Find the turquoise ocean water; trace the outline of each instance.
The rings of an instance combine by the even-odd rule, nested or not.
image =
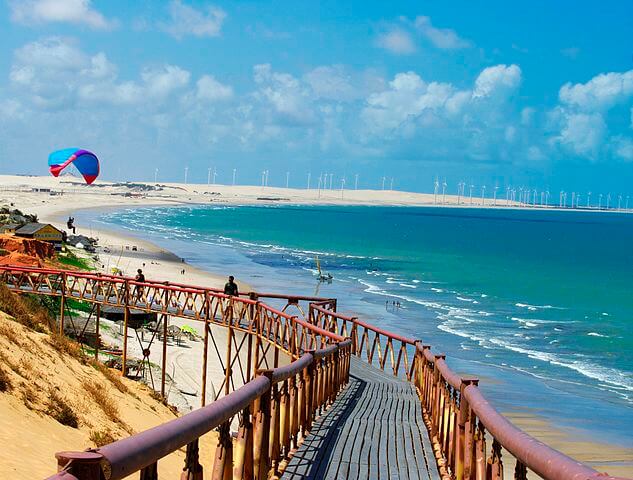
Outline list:
[[[191,207],[139,208],[101,214],[99,221],[149,238],[205,269],[235,275],[257,289],[339,297],[341,311],[352,312],[380,326],[431,343],[436,352],[444,351],[456,371],[482,376],[482,389],[501,411],[518,410],[541,414],[559,425],[608,441],[630,444],[633,424],[633,216],[611,213],[462,209],[409,207],[253,206],[233,207],[199,206]],[[323,268],[334,275],[332,284],[318,284],[314,277],[314,255],[319,255]]]

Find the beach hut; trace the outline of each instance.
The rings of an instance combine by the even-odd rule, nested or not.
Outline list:
[[[20,237],[33,239],[54,244],[56,248],[60,248],[63,238],[63,232],[50,224],[34,223],[27,223],[27,224],[15,230],[15,235]]]

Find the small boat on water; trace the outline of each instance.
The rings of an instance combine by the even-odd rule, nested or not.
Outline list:
[[[317,269],[317,273],[316,275],[319,282],[326,282],[331,283],[333,277],[330,273],[321,271],[321,267],[320,262],[318,256],[315,256],[315,261]]]

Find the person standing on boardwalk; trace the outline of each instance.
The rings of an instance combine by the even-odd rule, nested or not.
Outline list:
[[[237,296],[239,295],[238,288],[237,284],[234,281],[234,276],[229,276],[228,278],[228,282],[225,284],[224,289],[224,294],[232,296]]]
[[[145,283],[146,280],[144,275],[142,271],[142,269],[138,269],[134,280],[137,282],[141,283]],[[141,285],[136,285],[135,287],[134,294],[139,300],[142,295],[143,291],[143,286]]]

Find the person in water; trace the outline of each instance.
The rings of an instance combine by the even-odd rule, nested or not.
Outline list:
[[[237,284],[234,281],[234,276],[229,276],[228,278],[228,282],[225,284],[224,289],[224,294],[235,296],[239,295],[238,288]]]

